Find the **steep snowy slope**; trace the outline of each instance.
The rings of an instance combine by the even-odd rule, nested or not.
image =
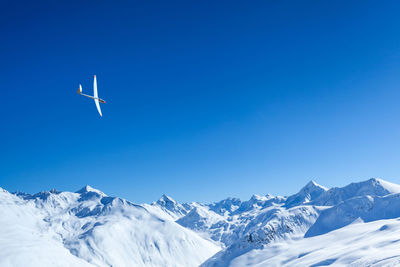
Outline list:
[[[265,245],[274,242],[302,237],[307,230],[315,221],[319,214],[320,210],[311,206],[299,206],[288,210],[283,207],[273,206],[260,211],[258,215],[252,218],[247,221],[243,221],[237,225],[237,231],[235,231],[227,238],[229,246],[222,250],[207,261],[201,266],[227,266],[235,258],[256,248],[260,249]]]
[[[310,228],[305,235],[305,237],[310,237],[327,233],[328,232],[345,226],[357,221],[371,222],[376,220],[396,218],[400,217],[400,194],[391,194],[382,197],[380,196],[368,196],[370,195],[355,197],[347,200],[331,208],[324,210],[320,215],[315,223]]]
[[[159,214],[161,214],[165,215],[171,219],[174,220],[178,219],[182,217],[187,214],[191,207],[187,208],[186,208],[170,197],[164,194],[158,201],[154,202],[150,205],[145,204],[146,208],[148,208],[153,210]]]
[[[243,202],[236,198],[230,198],[214,203],[208,205],[196,203],[195,202],[190,204],[191,209],[188,214],[180,218],[176,222],[187,228],[191,229],[203,236],[212,240],[224,247],[232,244],[247,234],[246,226],[260,214],[262,210],[273,207],[278,207],[282,205],[285,199],[284,197],[275,197],[271,195],[263,196],[253,195],[251,199],[248,201]]]
[[[399,250],[400,240],[400,223],[399,219],[391,219],[389,220],[381,220],[368,223],[355,223],[323,235],[316,236],[311,238],[301,238],[294,240],[283,242],[278,242],[267,245],[262,249],[254,249],[236,258],[227,264],[218,265],[235,267],[250,266],[256,267],[273,266],[364,266],[372,267],[382,266],[400,266],[400,254]]]
[[[61,266],[91,266],[89,263],[71,254],[70,251],[63,246],[61,238],[43,221],[44,214],[35,207],[34,203],[28,202],[0,188],[0,266]]]
[[[211,211],[213,211],[218,214],[223,215],[228,215],[230,214],[239,208],[241,204],[241,200],[237,198],[234,198],[230,197],[228,198],[218,202],[213,203],[208,205]]]
[[[261,196],[254,194],[250,199],[250,200],[242,202],[238,209],[233,212],[232,214],[239,214],[250,211],[259,210],[263,208],[269,207],[274,204],[279,204],[284,202],[286,198],[279,196],[276,197],[269,194],[265,196]]]
[[[383,180],[375,178],[372,178],[366,181],[356,183],[352,183],[344,187],[340,188],[335,187],[330,189],[321,195],[310,204],[317,205],[326,206],[330,206],[338,204],[342,201],[355,197],[368,195],[375,196],[384,196],[388,194],[395,193],[400,193],[400,186]]]
[[[0,189],[0,266],[30,266],[212,266],[322,266],[326,265],[343,266],[397,266],[400,262],[398,249],[400,237],[400,186],[378,179],[370,179],[338,188],[327,189],[312,180],[296,194],[286,197],[267,195],[263,196],[253,195],[247,202],[232,197],[211,204],[191,203],[180,203],[165,195],[152,204],[137,205],[120,198],[110,197],[98,190],[87,186],[76,192],[58,192],[54,190],[33,195],[21,193],[12,194]]]
[[[225,219],[224,217],[212,211],[206,206],[198,205],[194,205],[194,206],[187,215],[177,220],[178,221],[176,222],[185,227],[193,229],[200,231],[205,231],[213,225],[213,224]]]
[[[354,183],[342,188],[335,188],[328,190],[312,181],[295,194],[289,197],[280,203],[276,203],[272,206],[259,210],[255,207],[251,212],[243,212],[239,217],[242,221],[236,226],[247,225],[238,232],[233,232],[229,235],[236,239],[228,239],[227,247],[205,262],[202,266],[235,266],[236,262],[241,262],[237,266],[257,264],[263,257],[248,260],[255,254],[263,252],[274,243],[290,243],[310,237],[327,234],[334,230],[339,229],[356,222],[370,222],[383,219],[399,218],[400,214],[400,192],[400,186],[378,179],[370,179],[364,182]],[[271,261],[262,262],[261,266],[279,266],[283,264],[278,255],[267,252],[277,258],[277,262]],[[341,247],[345,250],[352,244],[345,244]],[[253,212],[258,216],[252,217],[248,216]],[[248,221],[242,219],[245,216],[249,217]],[[329,258],[324,258],[328,264]],[[358,225],[363,228],[363,223]],[[247,260],[237,260],[241,258]]]
[[[236,246],[243,247],[251,247],[262,240],[265,242],[288,235],[292,232],[296,232],[298,227],[307,230],[316,219],[319,210],[312,207],[301,207],[302,212],[298,212],[299,209],[289,209],[289,206],[297,206],[301,204],[309,202],[328,190],[312,181],[309,183],[296,194],[288,198],[277,196],[268,195],[264,196],[254,195],[247,201],[243,202],[236,198],[229,198],[219,202],[208,205],[201,209],[194,209],[184,216],[176,222],[199,233],[203,232],[214,241],[221,243],[227,247],[226,252],[230,254],[229,250],[236,250]],[[294,224],[293,214],[295,214],[296,221]],[[222,216],[216,216],[217,213]],[[224,251],[218,254],[221,255]]]
[[[318,184],[314,181],[310,181],[307,185],[302,188],[299,192],[287,198],[285,204],[287,207],[291,207],[299,205],[308,203],[316,199],[328,191],[328,189]]]
[[[172,221],[161,218],[140,206],[119,198],[109,197],[100,191],[87,186],[75,193],[65,192],[45,192],[34,195],[20,194],[13,196],[5,192],[18,203],[14,207],[4,201],[7,208],[1,222],[0,229],[5,229],[12,226],[8,214],[15,210],[20,211],[18,215],[20,221],[30,221],[31,214],[35,214],[35,221],[25,226],[27,232],[38,235],[37,240],[41,244],[54,243],[66,254],[79,263],[91,263],[97,266],[196,266],[218,251],[219,247]],[[26,266],[27,261],[11,264],[17,266]],[[27,247],[23,239],[19,238],[20,247]],[[1,245],[7,247],[8,238],[3,240]],[[51,236],[40,234],[44,232],[54,233]],[[12,250],[6,254],[20,253]],[[38,260],[37,265],[43,266],[42,261]],[[79,265],[72,262],[69,266]]]

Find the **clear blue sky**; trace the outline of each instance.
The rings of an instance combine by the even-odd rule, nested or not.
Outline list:
[[[377,176],[400,184],[400,1],[283,1],[140,1],[4,1],[0,3],[0,87],[1,93],[0,116],[0,186],[10,191],[34,192],[52,189],[75,191],[87,184],[102,190],[109,195],[120,196],[139,203],[154,201],[164,192],[180,201],[215,201],[233,195],[247,200],[253,193],[292,194],[312,178],[329,188]],[[93,102],[76,94],[78,84],[82,83],[84,92],[92,93],[92,74],[97,74],[100,97],[108,102],[102,106],[103,118],[99,117]]]

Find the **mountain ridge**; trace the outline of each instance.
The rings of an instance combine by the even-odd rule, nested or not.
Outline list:
[[[151,204],[137,204],[121,198],[108,196],[100,190],[87,185],[75,192],[58,191],[54,189],[33,194],[19,192],[11,193],[0,187],[0,235],[6,237],[9,242],[5,243],[0,242],[0,251],[5,250],[13,240],[19,244],[35,244],[34,254],[24,249],[24,245],[10,254],[0,253],[0,265],[5,265],[5,261],[12,262],[16,266],[23,266],[20,261],[9,255],[19,255],[18,258],[33,262],[35,267],[41,263],[56,263],[60,266],[129,266],[133,263],[137,266],[202,266],[283,265],[307,262],[308,265],[340,262],[346,265],[365,262],[365,266],[375,261],[394,263],[400,262],[400,257],[393,257],[395,247],[385,242],[378,233],[383,231],[400,233],[400,186],[377,178],[372,178],[364,181],[352,183],[342,187],[326,188],[311,180],[296,193],[289,196],[255,195],[245,201],[232,197],[210,203],[180,203],[165,194]],[[347,249],[362,258],[350,260],[352,255],[344,254],[334,259],[328,257],[329,253],[317,253],[330,245],[322,240],[332,240],[341,241],[336,237],[342,233],[351,234],[350,229],[361,227],[357,232],[364,232],[374,237],[371,241],[375,246],[389,249],[392,260],[383,256],[370,257],[363,254],[358,250]],[[312,252],[304,252],[303,243],[316,249]],[[56,257],[40,253],[50,249]],[[270,249],[281,251],[279,256],[270,253]],[[314,244],[312,240],[320,240],[321,246]],[[295,261],[292,254],[299,252],[299,256]],[[284,244],[285,249],[281,250],[278,244]],[[17,231],[21,226],[28,231]],[[317,256],[307,257],[307,253]],[[380,229],[373,230],[378,224]],[[344,240],[353,237],[347,236]]]

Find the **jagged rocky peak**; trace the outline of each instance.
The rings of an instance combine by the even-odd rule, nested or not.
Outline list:
[[[164,194],[160,197],[160,198],[156,203],[160,205],[164,206],[172,204],[178,204],[177,201],[176,201],[172,198]]]
[[[268,193],[264,196],[268,199],[267,200],[274,198],[275,198],[275,196],[269,193]]]
[[[31,199],[37,199],[46,200],[53,195],[56,195],[61,193],[62,192],[55,190],[57,189],[52,189],[49,191],[42,191],[34,194],[30,194],[22,192],[17,191],[19,192],[12,193],[26,200]]]
[[[273,197],[264,196],[260,196],[260,195],[255,194],[249,199],[251,200],[242,203],[242,207],[244,204],[251,205],[258,204],[262,204],[267,201],[273,198]]]
[[[96,193],[102,196],[106,196],[106,194],[99,190],[92,187],[88,185],[87,185],[82,188],[79,190],[75,192],[81,194],[86,194],[91,192]]]
[[[168,210],[174,211],[178,209],[183,209],[183,206],[177,202],[177,201],[170,197],[164,194],[160,197],[160,198],[156,203],[152,203]]]
[[[271,194],[267,194],[263,196],[262,195],[254,194],[253,194],[249,201],[257,203],[262,202],[263,202],[276,198],[275,196]]]
[[[258,195],[257,194],[253,194],[251,198],[250,199],[250,200],[255,201],[262,201],[267,200],[267,197]]]
[[[306,184],[301,190],[302,191],[326,191],[329,190],[325,187],[321,185],[320,185],[313,180],[312,180]]]
[[[52,188],[49,192],[53,194],[61,193],[58,191],[54,188]]]
[[[171,215],[171,214],[175,216],[180,217],[183,215],[187,214],[187,209],[182,205],[172,198],[164,194],[163,194],[160,199],[156,202],[154,203],[153,201],[152,205],[157,206],[166,211]]]
[[[290,207],[307,203],[312,201],[316,199],[322,195],[324,193],[328,191],[329,190],[325,187],[320,185],[313,180],[312,180],[306,184],[299,192],[293,195],[288,197],[286,201],[286,206]]]
[[[209,205],[210,209],[215,212],[219,214],[224,215],[225,213],[229,213],[228,214],[233,212],[239,208],[242,202],[241,201],[239,198],[231,197],[229,197],[219,202],[215,202]]]
[[[266,196],[262,196],[255,194],[247,201],[243,201],[240,205],[238,209],[236,209],[235,214],[238,213],[248,211],[257,208],[261,208],[268,200],[273,199]]]

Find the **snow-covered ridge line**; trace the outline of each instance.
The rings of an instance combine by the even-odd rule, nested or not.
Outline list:
[[[298,260],[294,260],[290,248],[301,250],[303,243],[318,250],[325,249],[309,243],[317,239],[323,246],[330,246],[322,240],[337,240],[336,233],[352,233],[346,229],[356,225],[373,225],[365,232],[374,236],[374,222],[381,220],[392,220],[385,229],[396,232],[400,227],[393,226],[400,215],[400,186],[380,179],[373,178],[368,180],[328,189],[311,180],[295,194],[287,197],[267,195],[262,196],[254,195],[246,201],[231,197],[220,201],[208,204],[194,202],[190,203],[180,203],[166,195],[151,204],[136,204],[121,198],[108,196],[101,191],[87,185],[75,192],[63,192],[55,190],[46,191],[35,194],[18,193],[10,193],[4,189],[0,189],[0,236],[4,237],[0,243],[0,266],[26,266],[26,261],[32,266],[54,265],[63,266],[177,266],[252,266],[287,265],[307,262],[308,265],[340,262],[349,265],[348,258],[352,256],[344,253],[342,258],[325,258],[323,253],[302,251],[298,256]],[[400,258],[395,256],[390,252],[392,259],[386,258],[384,253],[374,258],[357,259],[358,266],[363,266],[363,260],[369,264],[375,260],[392,263]],[[378,247],[393,248],[389,245],[383,245],[376,243]],[[276,254],[270,252],[271,247],[280,253]],[[362,258],[362,253],[349,249]],[[283,252],[277,244],[285,244]],[[307,252],[317,257],[307,257]]]
[[[55,190],[37,193],[32,195],[21,193],[12,194],[6,191],[0,192],[0,237],[6,237],[6,242],[0,242],[0,266],[35,266],[154,266],[197,266],[218,251],[219,247],[171,220],[167,220],[153,213],[145,207],[117,197],[109,197],[99,190],[86,186],[76,192],[60,192]],[[9,248],[15,239],[17,245],[11,254]],[[33,245],[38,248],[33,254],[28,248]],[[28,231],[21,234],[20,227]],[[49,255],[47,251],[54,251]]]

